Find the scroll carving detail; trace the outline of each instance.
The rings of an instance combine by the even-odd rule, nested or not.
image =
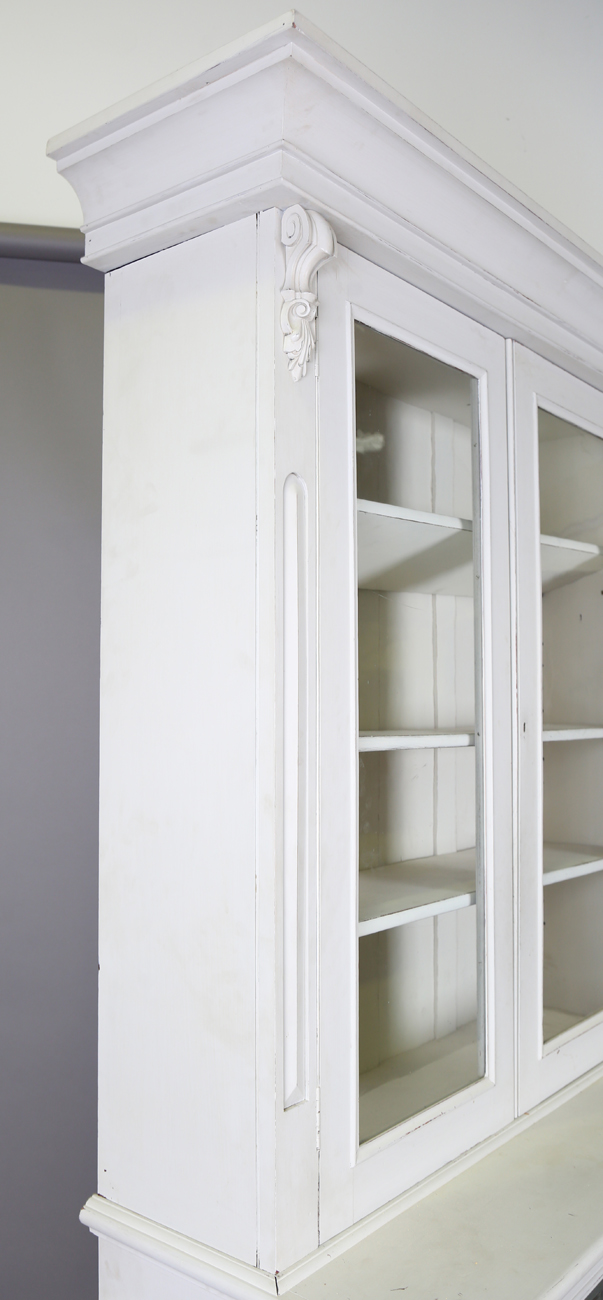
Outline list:
[[[286,249],[286,271],[282,294],[281,324],[284,338],[284,350],[288,358],[289,370],[295,382],[305,375],[316,344],[316,320],[318,304],[316,289],[317,269],[336,254],[337,242],[331,226],[321,214],[295,204],[285,210],[282,217],[281,240]]]

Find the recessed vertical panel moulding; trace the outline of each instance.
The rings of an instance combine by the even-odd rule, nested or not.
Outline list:
[[[603,906],[603,588],[603,439],[541,408],[538,415],[542,570],[544,841],[543,1038],[545,1043],[603,1008],[603,953],[599,920]]]
[[[365,1142],[478,1080],[485,1072],[481,815],[481,761],[479,744],[480,682],[475,670],[481,654],[479,580],[473,519],[479,517],[476,381],[461,371],[359,322],[355,323],[359,685],[359,1139]]]
[[[307,817],[308,748],[307,541],[307,490],[302,478],[292,472],[285,480],[283,498],[283,804],[283,995],[284,1029],[284,1103],[285,1109],[307,1098],[307,854],[308,840]]]

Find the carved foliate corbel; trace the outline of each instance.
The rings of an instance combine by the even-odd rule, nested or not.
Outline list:
[[[286,271],[282,294],[281,324],[284,338],[284,350],[288,358],[289,370],[295,382],[305,375],[316,344],[316,320],[318,304],[316,292],[316,279],[318,268],[336,254],[337,242],[331,226],[321,214],[295,204],[285,210],[282,217],[281,240],[286,249]]]

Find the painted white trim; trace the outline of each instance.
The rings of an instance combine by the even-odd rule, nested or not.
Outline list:
[[[512,337],[597,386],[603,387],[603,331],[599,300],[603,279],[603,261],[454,142],[393,91],[293,10],[270,25],[52,141],[48,150],[77,192],[85,212],[86,262],[105,272],[256,212],[297,203],[322,213],[333,227],[339,243],[422,288],[504,336]]]
[[[514,1114],[516,1119],[520,1113],[519,1090],[518,1078],[520,1057],[519,1013],[519,829],[519,747],[517,582],[516,489],[515,440],[515,395],[514,348],[512,339],[505,339],[507,443],[508,467],[510,620],[512,728],[512,862],[513,900],[513,1000],[514,1042]]]
[[[362,937],[410,924],[427,917],[432,917],[459,910],[475,905],[476,899],[475,891],[462,894],[457,894],[447,898],[401,910],[358,922],[358,936]]]
[[[150,84],[53,137],[48,141],[47,152],[51,157],[56,158],[71,150],[73,144],[93,143],[106,135],[108,125],[117,130],[127,127],[146,115],[150,98],[160,109],[175,103],[224,77],[226,68],[231,74],[240,66],[249,64],[251,51],[260,44],[266,49],[270,46],[270,38],[285,35],[284,40],[290,40],[289,34],[301,16],[291,9],[278,17],[208,54]]]
[[[601,1279],[603,1272],[603,1235],[590,1247],[554,1285],[543,1294],[540,1300],[586,1300],[590,1293]]]
[[[431,526],[472,532],[473,525],[471,520],[402,507],[396,505],[357,498],[357,513],[366,513],[427,524]]]
[[[80,1220],[97,1236],[111,1239],[206,1285],[235,1300],[257,1300],[260,1295],[283,1295],[354,1246],[469,1168],[603,1078],[603,1065],[600,1065],[423,1181],[323,1244],[303,1260],[275,1275],[233,1258],[95,1194],[88,1199],[80,1214]],[[603,1272],[603,1240],[601,1236],[571,1268],[540,1300],[584,1300]]]
[[[160,108],[175,103],[252,63],[250,53],[260,45],[266,53],[285,49],[290,54],[292,39],[307,48],[314,44],[338,66],[339,79],[344,68],[350,82],[354,79],[363,83],[364,99],[367,87],[385,101],[386,112],[396,108],[404,135],[429,156],[435,156],[463,179],[504,211],[521,209],[523,218],[530,226],[534,221],[546,239],[552,231],[564,243],[569,256],[581,253],[581,263],[586,259],[603,267],[603,256],[450,134],[420,109],[296,10],[292,8],[264,25],[148,86],[50,139],[47,148],[48,155],[57,160],[70,151],[76,142],[81,146],[102,139],[110,125],[115,130],[126,127],[146,116],[150,99]]]
[[[96,1236],[110,1239],[236,1300],[257,1300],[258,1295],[278,1295],[275,1276],[197,1242],[181,1233],[159,1224],[95,1194],[86,1202],[80,1213],[80,1220]]]
[[[317,272],[331,257],[336,256],[337,242],[331,227],[321,214],[295,204],[284,211],[281,224],[281,241],[286,250],[286,265],[285,280],[281,290],[281,324],[284,348],[292,378],[296,381],[305,376],[316,347],[316,319],[318,307],[317,288]]]
[[[358,752],[383,752],[404,749],[428,749],[473,747],[475,743],[475,733],[459,730],[455,732],[442,730],[395,732],[384,731],[378,732],[359,732]]]
[[[531,351],[517,346],[514,350],[517,560],[519,736],[519,832],[518,847],[520,864],[519,915],[520,970],[518,979],[520,1050],[518,1077],[522,1107],[537,1104],[581,1071],[601,1061],[603,1054],[603,1016],[601,1012],[542,1043],[543,965],[542,819],[543,777],[541,742],[557,744],[573,740],[600,739],[602,728],[541,724],[542,635],[542,609],[539,567],[533,560],[539,545],[536,532],[539,507],[537,409],[542,405],[568,414],[572,424],[593,429],[600,437],[603,429],[603,405],[601,394],[551,365]]]

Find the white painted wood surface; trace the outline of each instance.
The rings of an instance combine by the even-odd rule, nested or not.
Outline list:
[[[596,862],[601,841],[602,713],[600,669],[600,573],[584,574],[542,596],[539,557],[539,516],[546,535],[563,530],[576,534],[577,503],[582,501],[592,535],[580,538],[598,546],[595,504],[601,489],[600,461],[586,457],[576,478],[546,414],[603,437],[603,399],[600,393],[518,345],[514,351],[516,458],[519,702],[519,1110],[524,1111],[597,1064],[603,1056],[603,990],[594,921],[603,900],[600,871],[577,871],[570,846],[592,845],[592,861]],[[566,872],[562,856],[559,879],[549,879],[543,895],[543,828],[547,842],[565,846],[570,854]],[[539,495],[538,409],[545,411],[545,442],[541,438],[542,508]],[[565,1031],[543,1043],[543,1002],[549,1017],[545,1040],[552,1026]],[[545,744],[543,785],[542,740]]]
[[[526,1116],[512,1127],[517,1140],[509,1143],[507,1130],[340,1236],[278,1276],[278,1293],[311,1300],[316,1292],[356,1297],[372,1296],[384,1269],[384,1282],[402,1266],[414,1280],[418,1300],[429,1300],[436,1282],[449,1270],[451,1289],[459,1278],[475,1286],[476,1300],[495,1279],[503,1298],[509,1281],[526,1283],[525,1300],[586,1300],[603,1269],[603,1239],[598,1232],[601,1173],[601,1083],[594,1078],[577,1093],[571,1088]],[[101,1283],[110,1299],[161,1300],[167,1295],[189,1300],[227,1294],[238,1300],[277,1294],[276,1279],[96,1196],[86,1205],[85,1220],[100,1237]],[[442,1252],[429,1274],[434,1249]]]
[[[108,1204],[102,1300],[277,1293],[293,1287],[294,1268],[342,1233],[367,1233],[368,1217],[497,1137],[513,1119],[603,1062],[603,964],[589,972],[603,908],[603,721],[595,646],[603,641],[603,528],[576,529],[575,497],[600,491],[603,460],[568,477],[552,423],[540,452],[549,508],[539,522],[534,410],[603,433],[602,269],[417,123],[296,15],[256,41],[57,143],[52,150],[87,210],[87,261],[112,270],[107,287],[101,860],[100,1189]],[[292,384],[282,333],[286,266],[279,209],[301,203],[338,236],[339,252],[304,288],[315,327]],[[392,1021],[361,1042],[362,1130],[358,1128],[358,999],[378,998],[391,974],[411,967],[422,996],[394,979]],[[414,388],[372,344],[375,330],[442,367],[426,408],[419,365]],[[369,449],[384,428],[396,463],[396,494],[380,495],[366,455],[355,484],[354,449]],[[366,790],[383,780],[401,796],[358,835],[358,763]],[[586,1295],[570,1276],[581,1251],[573,1237],[562,1269],[525,1299]],[[479,392],[481,472],[472,494],[469,377]],[[565,962],[548,980],[543,1043],[542,960],[565,945]],[[518,713],[513,714],[514,634],[518,632]],[[431,1300],[430,1250],[421,1250],[426,1300]],[[509,1163],[506,1207],[514,1204],[518,1173]],[[363,1284],[360,1271],[341,1280],[342,1295]],[[550,1229],[537,1222],[532,1238],[540,1251]],[[519,884],[519,925],[513,938],[513,888]],[[353,322],[359,367],[354,411]],[[475,951],[484,995],[475,1003]],[[477,601],[471,573],[474,539],[478,564]],[[358,944],[368,979],[358,985]],[[484,1010],[486,1043],[475,1031]]]
[[[284,1107],[307,1100],[307,972],[308,956],[307,921],[308,867],[307,861],[308,839],[307,811],[309,771],[308,735],[308,587],[307,488],[300,475],[292,473],[285,480],[283,494],[283,1009]]]
[[[315,396],[311,382],[296,398],[278,332],[283,260],[277,213],[232,226],[115,273],[107,285],[102,753],[100,1191],[107,1196],[254,1264],[256,1257],[274,1271],[317,1245],[315,872],[315,778],[307,777],[292,853],[298,868],[293,1004],[297,1104],[283,1111],[286,1063],[283,992],[282,869],[284,848],[282,770],[274,755],[292,742],[283,735],[283,692],[287,692],[281,625],[285,587],[297,603],[297,682],[298,718],[306,717],[302,746],[315,773],[315,653],[315,597],[306,595],[315,566]],[[289,562],[282,568],[283,488],[292,473],[307,486],[307,518],[295,593],[289,589]]]
[[[359,732],[359,752],[383,752],[395,750],[410,749],[464,748],[475,745],[474,733],[464,730],[453,731],[437,730],[427,731],[415,729],[416,730],[395,731]]]
[[[248,220],[111,274],[106,284],[101,731],[99,1190],[107,1196],[252,1262],[256,1255],[255,1012],[255,527],[256,222]],[[237,789],[235,817],[228,792]]]
[[[429,514],[362,500],[358,505],[358,547],[359,561],[358,582],[359,588],[466,596],[473,596],[472,527],[470,521]]]
[[[281,214],[273,210],[260,214],[257,223],[258,310],[256,452],[257,536],[255,600],[257,612],[256,734],[257,738],[256,843],[257,880],[256,953],[257,1258],[261,1268],[273,1273],[316,1248],[318,1239],[317,1066],[317,862],[316,839],[317,803],[317,651],[316,596],[317,499],[316,454],[317,423],[315,387],[309,375],[297,384],[292,382],[279,328],[286,255],[281,242]],[[287,686],[287,663],[283,633],[291,592],[287,574],[284,531],[287,482],[296,475],[298,506],[298,612],[298,668],[306,664],[299,678],[298,803],[297,1058],[300,1098],[285,1108],[284,903],[284,799],[285,705]]]
[[[340,242],[500,332],[542,350],[550,359],[563,363],[570,356],[579,373],[602,386],[603,332],[599,302],[603,276],[600,266],[561,234],[412,117],[408,106],[298,13],[290,12],[274,32],[254,34],[221,62],[210,59],[50,142],[49,151],[78,194],[85,216],[88,261],[106,270],[273,205],[281,209],[301,201],[327,215]]]
[[[475,903],[475,848],[451,852],[360,871],[359,880],[359,936],[398,926],[426,916],[433,916]]]
[[[603,1273],[603,1238],[600,1213],[603,1154],[601,1115],[603,1085],[599,1082],[424,1200],[410,1208],[372,1236],[293,1288],[294,1300],[387,1300],[399,1293],[416,1300],[462,1295],[463,1300],[507,1300],[511,1294],[515,1300],[585,1300]]]
[[[584,740],[594,740],[603,738],[603,727],[574,725],[567,723],[561,724],[544,723],[543,728],[543,742],[564,742]]]
[[[590,874],[603,870],[603,847],[571,844],[556,844],[544,842],[543,851],[543,885],[548,885]]]
[[[598,545],[569,539],[541,536],[541,555],[542,589],[547,592],[570,581],[575,581],[589,573],[603,569],[603,552]]]
[[[463,850],[366,869],[359,874],[359,936],[410,923],[414,920],[470,906],[475,903],[475,848]],[[549,885],[603,871],[603,847],[571,844],[545,843],[543,847],[543,886]]]
[[[359,588],[370,590],[415,591],[471,597],[473,590],[472,545],[472,522],[369,501],[359,501],[358,508]],[[603,551],[598,545],[565,538],[540,536],[543,591],[547,592],[603,568]]]
[[[322,875],[321,1241],[373,1209],[387,1195],[392,1197],[462,1147],[512,1118],[512,1022],[510,877],[494,870],[494,855],[511,851],[503,848],[510,829],[510,715],[501,707],[506,687],[492,694],[492,679],[508,682],[509,662],[508,623],[505,619],[507,507],[498,494],[506,476],[506,430],[501,416],[504,403],[504,350],[500,341],[341,248],[336,262],[320,274],[320,424],[329,434],[321,439],[321,508],[323,521],[321,552],[322,697],[321,857],[334,866]],[[431,1122],[409,1121],[358,1150],[354,1075],[357,1062],[355,989],[357,905],[355,886],[356,834],[355,771],[356,664],[349,651],[354,642],[357,591],[354,564],[354,409],[351,401],[353,316],[472,374],[488,372],[490,405],[481,408],[485,442],[483,463],[484,628],[487,662],[484,690],[491,727],[494,705],[499,749],[492,751],[490,735],[485,738],[485,778],[489,791],[493,760],[497,766],[496,795],[488,795],[488,823],[486,827],[486,909],[498,898],[498,938],[493,947],[493,915],[487,909],[488,1014],[496,1012],[499,1037],[490,1039],[491,1064],[496,1060],[496,1088],[486,1078],[426,1113]],[[434,731],[432,669],[428,691],[414,690],[399,696],[388,693],[387,729],[423,734]],[[425,765],[429,750],[362,755],[364,759]],[[424,640],[431,656],[431,595],[409,594],[408,617],[421,620],[421,601],[430,602]],[[468,519],[472,504],[441,500],[435,508],[451,517]],[[491,625],[490,554],[497,573],[496,636]],[[457,726],[467,744],[474,717],[450,718],[448,736]],[[408,846],[389,862],[428,855],[434,849]],[[415,507],[432,513],[428,474],[423,499]],[[345,535],[329,531],[326,520],[347,521]],[[437,920],[457,924],[455,918],[476,911],[469,907]],[[340,759],[342,741],[350,754],[350,766],[342,767]],[[386,705],[375,700],[370,709],[380,708],[382,727]],[[496,477],[497,493],[490,495],[490,473]],[[473,760],[473,746],[457,751]],[[463,710],[472,704],[472,683]],[[410,502],[398,500],[395,505],[410,510]],[[360,940],[367,944],[380,937],[372,935]],[[399,413],[409,429],[409,413]],[[419,924],[434,926],[430,917]]]

